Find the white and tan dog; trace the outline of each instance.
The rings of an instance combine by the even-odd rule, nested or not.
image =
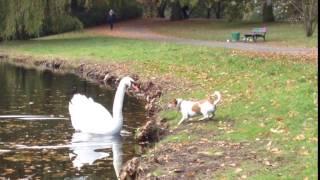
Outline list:
[[[204,116],[198,120],[202,120],[212,118],[216,110],[216,105],[220,102],[221,98],[221,94],[219,91],[215,91],[210,97],[210,98],[198,101],[192,101],[180,99],[174,99],[172,103],[168,104],[170,108],[175,107],[179,109],[182,115],[182,117],[178,124],[179,125],[184,121],[191,117],[202,114]],[[217,97],[214,101],[213,97],[215,96]]]

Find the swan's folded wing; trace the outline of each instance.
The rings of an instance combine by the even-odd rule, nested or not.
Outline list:
[[[105,123],[112,120],[112,116],[109,111],[100,104],[93,101],[92,99],[80,94],[75,94],[71,100],[69,104],[69,111],[71,118],[72,126],[77,130],[83,131],[95,128],[95,129],[100,126],[104,126],[105,129]]]

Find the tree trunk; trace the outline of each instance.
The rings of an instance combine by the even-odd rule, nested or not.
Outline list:
[[[216,19],[220,19],[221,17],[221,2],[220,1],[216,3],[215,9],[215,13]]]
[[[163,0],[160,4],[160,5],[157,10],[158,10],[158,15],[157,16],[161,18],[165,18],[165,10],[167,6],[167,0]]]
[[[177,0],[171,3],[171,13],[170,20],[174,21],[175,20],[182,20],[183,18],[183,14],[180,3],[178,0]]]
[[[211,17],[211,12],[212,8],[210,7],[211,8],[207,8],[207,19],[210,19]]]
[[[314,0],[314,1],[305,2],[302,7],[303,15],[304,19],[303,17],[305,27],[306,35],[307,37],[311,37],[313,34],[315,30],[316,25],[315,24],[317,23],[318,11],[317,6],[318,8],[318,0]]]
[[[307,37],[311,37],[313,34],[312,22],[310,21],[306,21],[305,23],[306,35]]]
[[[262,13],[263,18],[263,22],[274,22],[274,18],[273,9],[272,0],[266,0],[263,5],[263,11],[262,9],[263,15]]]

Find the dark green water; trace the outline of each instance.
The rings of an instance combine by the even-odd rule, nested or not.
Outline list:
[[[121,165],[133,156],[140,154],[140,148],[133,138],[133,134],[111,139],[108,137],[75,133],[69,120],[68,103],[74,93],[78,92],[91,97],[109,110],[113,109],[112,108],[114,93],[89,82],[80,79],[76,76],[71,74],[60,75],[54,74],[49,71],[28,70],[23,68],[0,62],[0,179],[5,178],[16,179],[20,178],[41,179],[116,179],[116,171]],[[133,133],[135,129],[141,125],[146,119],[144,107],[137,99],[126,96],[124,106],[124,130]],[[42,118],[37,119],[38,116]]]

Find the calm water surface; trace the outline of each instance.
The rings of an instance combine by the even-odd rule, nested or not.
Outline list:
[[[79,92],[91,97],[109,110],[113,109],[112,108],[114,93],[83,80],[71,74],[63,75],[54,74],[49,71],[28,70],[23,68],[0,62],[0,179],[5,178],[17,179],[19,178],[42,179],[116,179],[118,171],[122,164],[135,155],[140,154],[140,149],[134,139],[132,134],[119,137],[112,138],[101,135],[95,135],[76,133],[73,129],[69,118],[68,107],[68,103],[74,93]],[[146,118],[143,106],[138,100],[126,96],[124,104],[124,130],[133,133],[135,129],[143,123]]]

